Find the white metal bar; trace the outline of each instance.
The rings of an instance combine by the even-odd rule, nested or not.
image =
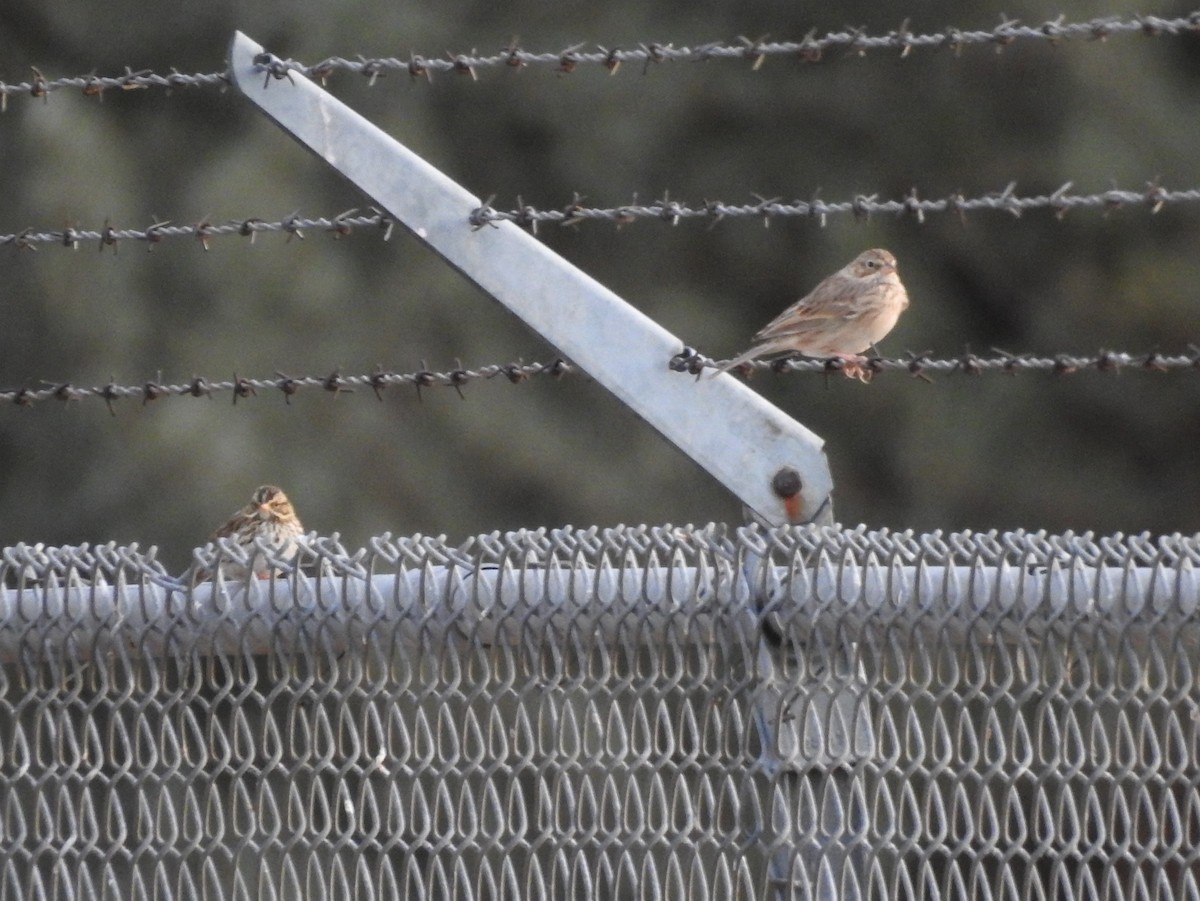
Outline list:
[[[480,207],[480,200],[297,71],[277,79],[265,70],[263,48],[239,32],[230,51],[231,74],[240,90],[302,144],[343,174],[468,278],[526,322],[740,498],[763,521],[773,524],[831,519],[832,480],[820,438],[731,376],[700,380],[668,370],[668,360],[684,347],[681,341],[510,221],[472,229],[469,216]],[[800,487],[789,504],[772,481],[786,469],[798,474]]]

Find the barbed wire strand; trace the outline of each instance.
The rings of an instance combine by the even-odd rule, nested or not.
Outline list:
[[[212,398],[229,393],[235,406],[239,400],[257,397],[259,392],[278,391],[287,403],[302,389],[318,389],[336,396],[369,387],[379,401],[385,388],[396,386],[413,386],[419,394],[424,388],[453,387],[464,398],[462,388],[470,382],[501,377],[516,385],[539,375],[556,379],[580,371],[561,357],[545,364],[517,362],[438,371],[424,369],[403,374],[379,368],[370,374],[343,375],[337,370],[326,376],[291,376],[277,371],[275,378],[248,378],[235,376],[230,380],[211,380],[198,375],[185,383],[167,384],[159,378],[136,385],[120,385],[114,380],[103,386],[82,387],[69,382],[42,382],[43,387],[0,390],[0,401],[23,409],[51,399],[66,403],[91,399],[103,399],[114,416],[118,400],[139,399],[142,405],[168,397]],[[1040,371],[1062,376],[1088,371],[1116,373],[1124,369],[1163,373],[1178,370],[1200,372],[1200,348],[1190,344],[1187,354],[1170,355],[1155,351],[1141,354],[1103,350],[1093,356],[1016,354],[994,349],[994,356],[981,356],[968,352],[958,357],[942,358],[910,352],[899,358],[870,357],[864,367],[871,375],[896,371],[931,382],[931,375],[1002,373],[1015,376],[1020,371]],[[735,371],[747,374],[759,369],[779,373],[805,373],[840,374],[845,366],[841,359],[783,358],[745,363]],[[698,376],[727,362],[710,359],[689,346],[665,363],[670,370]]]
[[[973,211],[1002,211],[1018,218],[1030,210],[1053,209],[1060,221],[1073,209],[1101,209],[1106,213],[1138,205],[1155,214],[1170,205],[1200,202],[1200,189],[1169,190],[1152,180],[1141,193],[1117,188],[1094,194],[1070,194],[1071,181],[1049,195],[1018,196],[1014,181],[1003,190],[969,198],[957,193],[943,199],[921,199],[915,187],[904,199],[879,201],[877,194],[856,196],[850,201],[826,202],[816,197],[808,201],[758,198],[753,204],[734,204],[711,200],[696,208],[666,196],[646,204],[635,203],[613,208],[583,207],[579,193],[562,209],[540,209],[524,204],[518,196],[518,209],[503,211],[490,206],[494,196],[469,214],[464,224],[478,229],[499,221],[512,221],[537,233],[540,222],[572,227],[587,222],[610,222],[619,228],[642,218],[676,225],[685,220],[707,219],[711,227],[726,219],[753,218],[768,222],[775,217],[800,217],[814,219],[824,228],[829,216],[852,215],[861,221],[878,214],[909,216],[923,224],[926,214],[951,212],[963,219]],[[68,225],[60,229],[27,227],[19,232],[0,234],[0,246],[33,251],[43,244],[76,250],[86,243],[117,252],[121,242],[143,242],[149,251],[165,239],[192,238],[208,251],[212,239],[234,236],[249,238],[252,244],[259,233],[282,233],[303,240],[307,231],[321,230],[341,239],[362,230],[379,232],[389,241],[397,223],[392,217],[374,208],[368,214],[352,209],[330,217],[304,218],[296,212],[281,220],[248,217],[215,224],[205,219],[190,225],[175,225],[169,220],[157,221],[142,229],[116,227],[109,220],[99,229]]]
[[[818,35],[814,28],[801,41],[768,41],[766,37],[677,47],[672,43],[645,41],[630,49],[598,47],[586,51],[584,43],[549,52],[524,51],[515,41],[495,54],[449,52],[442,56],[427,56],[410,53],[409,58],[359,56],[355,59],[334,56],[312,65],[263,53],[260,60],[266,79],[286,79],[295,71],[323,82],[339,71],[363,75],[371,86],[390,72],[404,72],[414,79],[430,79],[434,73],[456,73],[477,80],[480,69],[546,67],[567,76],[582,66],[599,66],[614,74],[626,63],[640,66],[643,73],[663,62],[744,61],[755,71],[770,57],[788,57],[807,63],[818,63],[832,51],[861,56],[869,51],[888,50],[906,58],[914,48],[951,50],[957,55],[969,45],[990,45],[998,52],[1017,41],[1037,41],[1056,45],[1077,38],[1103,42],[1110,37],[1139,33],[1149,37],[1200,32],[1200,10],[1175,18],[1136,15],[1130,17],[1108,16],[1077,22],[1065,22],[1065,15],[1032,27],[1003,16],[991,30],[949,27],[939,32],[914,34],[906,18],[896,30],[871,35],[864,25]],[[223,90],[232,83],[228,71],[187,74],[172,68],[168,74],[129,68],[119,76],[88,75],[50,78],[32,66],[30,80],[13,83],[0,82],[0,112],[7,108],[8,97],[21,95],[47,100],[52,92],[71,88],[102,100],[106,90],[128,91],[155,88],[216,87]]]
[[[369,388],[380,401],[383,390],[391,386],[407,385],[415,387],[419,397],[424,387],[451,386],[462,396],[461,386],[472,381],[503,376],[514,385],[535,376],[559,377],[575,371],[575,367],[560,358],[546,364],[517,362],[491,365],[470,369],[461,366],[445,371],[420,370],[408,373],[391,372],[380,367],[370,374],[343,376],[338,369],[325,376],[291,376],[277,371],[274,378],[247,378],[234,375],[233,380],[212,380],[196,375],[188,383],[172,384],[163,383],[161,375],[140,385],[120,385],[114,380],[103,386],[83,387],[67,382],[43,382],[44,387],[0,390],[0,403],[9,402],[19,407],[28,407],[47,400],[70,402],[99,398],[105,401],[111,413],[115,414],[115,401],[131,398],[141,399],[142,405],[168,397],[192,397],[213,399],[215,395],[231,393],[233,405],[240,400],[258,396],[259,390],[274,390],[281,393],[286,403],[302,389],[318,388],[335,396],[354,392],[359,388]]]
[[[101,252],[110,247],[116,253],[121,242],[132,241],[146,243],[148,251],[163,240],[174,238],[191,238],[197,240],[205,251],[211,239],[232,236],[248,237],[253,244],[258,233],[285,233],[288,240],[305,238],[305,231],[320,230],[331,233],[335,238],[347,237],[356,231],[366,229],[381,232],[385,241],[390,239],[396,223],[392,217],[374,208],[370,214],[360,214],[356,208],[331,217],[305,218],[295,212],[282,220],[270,221],[255,217],[249,217],[217,224],[204,220],[191,225],[174,225],[170,220],[157,221],[143,229],[116,227],[107,219],[102,229],[79,228],[69,224],[61,229],[27,228],[15,233],[0,235],[0,243],[21,250],[36,250],[39,245],[56,245],[76,250],[83,244],[95,244]]]
[[[1117,373],[1126,368],[1161,373],[1177,370],[1200,372],[1200,347],[1188,344],[1188,354],[1168,355],[1156,351],[1140,354],[1103,350],[1092,356],[1081,356],[1063,353],[1046,356],[1031,354],[1015,354],[993,347],[993,356],[983,357],[968,351],[959,357],[934,359],[929,351],[921,353],[907,352],[903,358],[868,357],[863,365],[868,378],[881,372],[905,372],[926,382],[932,382],[931,375],[1001,373],[1014,376],[1021,371],[1041,371],[1063,376],[1090,370],[1098,372]],[[845,361],[839,358],[818,359],[784,356],[769,360],[749,361],[732,370],[748,376],[758,369],[776,373],[798,372],[836,374],[845,372]],[[729,361],[710,359],[691,347],[685,347],[668,362],[670,370],[701,376],[706,369],[718,369]]]
[[[809,200],[783,201],[779,198],[757,198],[756,203],[740,205],[708,200],[698,207],[671,199],[668,194],[647,204],[638,204],[636,194],[632,204],[613,208],[584,207],[578,193],[564,209],[540,209],[524,204],[518,196],[518,209],[503,211],[491,207],[492,197],[469,216],[472,227],[480,228],[497,221],[511,221],[535,231],[541,222],[572,226],[591,221],[608,221],[619,227],[641,219],[659,220],[674,225],[689,219],[707,219],[711,226],[730,218],[761,218],[766,225],[774,217],[809,217],[825,227],[828,216],[851,215],[863,221],[877,214],[908,216],[923,224],[926,214],[953,212],[965,221],[966,214],[977,211],[1003,211],[1017,218],[1030,210],[1052,209],[1060,221],[1073,209],[1101,209],[1107,213],[1129,206],[1143,206],[1155,215],[1168,205],[1200,201],[1200,189],[1167,190],[1157,180],[1147,181],[1145,191],[1137,192],[1116,188],[1093,194],[1070,194],[1073,182],[1068,181],[1049,195],[1018,196],[1015,182],[1011,182],[1002,190],[968,198],[959,191],[941,199],[922,199],[915,187],[903,199],[878,200],[878,194],[858,195],[849,201],[827,202],[816,196]]]

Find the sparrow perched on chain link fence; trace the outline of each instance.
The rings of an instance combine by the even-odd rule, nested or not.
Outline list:
[[[303,534],[303,528],[292,504],[281,488],[265,484],[254,491],[250,502],[210,535],[209,542],[230,539],[247,554],[250,563],[247,568],[227,559],[219,565],[226,579],[244,579],[250,574],[260,579],[269,577],[271,568],[266,556],[254,543],[258,539],[269,548],[273,556],[281,560],[289,560],[298,554],[298,540]],[[212,578],[212,573],[198,564],[192,569],[192,584]]]

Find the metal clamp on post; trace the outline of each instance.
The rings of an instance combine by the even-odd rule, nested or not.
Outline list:
[[[773,525],[832,520],[831,501],[832,480],[821,439],[732,377],[693,380],[668,371],[668,361],[684,347],[681,341],[510,221],[494,222],[493,227],[471,228],[471,214],[482,206],[479,199],[303,75],[239,32],[231,43],[230,68],[236,86],[289,133],[342,174],[459,271],[528,324],[735,494],[762,523]]]

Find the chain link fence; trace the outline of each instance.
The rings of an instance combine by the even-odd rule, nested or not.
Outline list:
[[[441,539],[380,537],[353,554],[333,539],[309,538],[299,562],[272,580],[186,585],[137,547],[5,548],[0,567],[0,898],[198,898],[1200,898],[1200,615],[1198,539],[1015,533],[929,535],[832,529],[734,530],[711,526],[493,533],[453,547]],[[210,568],[238,551],[225,546],[196,552]]]

